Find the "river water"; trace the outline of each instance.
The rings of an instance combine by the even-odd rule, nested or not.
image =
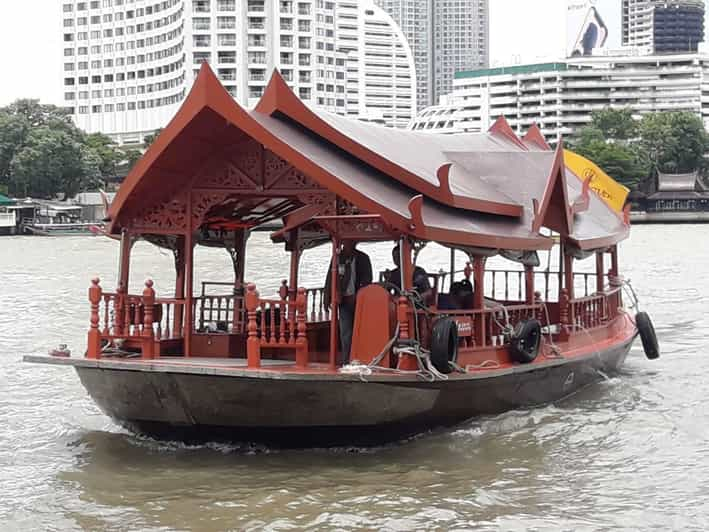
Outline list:
[[[75,354],[83,352],[88,321],[87,288],[91,277],[99,275],[106,290],[115,286],[118,243],[101,238],[1,237],[0,244],[0,530],[193,530],[384,529],[395,530],[452,529],[509,530],[706,529],[709,525],[709,411],[707,404],[709,364],[709,250],[707,226],[637,226],[621,250],[621,266],[653,318],[662,348],[662,358],[653,362],[646,360],[637,341],[621,376],[610,378],[554,405],[471,421],[458,428],[424,435],[410,441],[373,449],[279,451],[248,445],[187,446],[173,442],[158,442],[128,434],[100,413],[84,391],[73,370],[21,363],[22,354],[46,353],[48,348],[66,342]],[[267,245],[265,234],[252,237],[247,278],[256,281],[263,293],[275,289],[288,270],[285,253]],[[133,289],[152,276],[159,295],[168,295],[174,279],[171,256],[141,242],[134,248]],[[232,266],[223,250],[198,250],[197,279],[228,280]],[[315,249],[306,255],[302,272],[305,285],[320,284],[328,251]],[[448,254],[427,248],[421,260],[430,269],[448,264]],[[369,248],[377,270],[387,266],[388,247]]]

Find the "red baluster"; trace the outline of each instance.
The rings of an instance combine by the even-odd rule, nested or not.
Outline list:
[[[247,327],[248,334],[247,345],[247,364],[249,368],[257,368],[261,366],[260,343],[258,336],[258,328],[256,320],[257,310],[259,303],[259,295],[254,284],[248,284],[245,299],[245,305],[247,312],[247,318],[248,322]]]
[[[99,329],[99,306],[102,296],[102,290],[99,284],[100,278],[94,278],[88,292],[88,296],[90,303],[90,329],[88,334],[87,349],[87,358],[95,359],[99,359],[101,355],[101,335]]]
[[[144,312],[143,319],[143,331],[142,358],[146,359],[150,359],[154,358],[154,344],[153,315],[155,300],[155,292],[153,289],[153,281],[149,279],[145,283],[145,287],[142,296],[142,304]]]
[[[305,289],[306,288],[300,287],[297,292],[296,302],[297,310],[297,334],[298,334],[296,342],[296,366],[301,367],[307,367],[308,363],[308,344],[306,330],[307,296]]]
[[[286,281],[283,281],[283,284],[281,288],[281,301],[279,311],[280,309],[279,336],[279,343],[286,344],[287,342],[286,332],[287,316],[286,310],[287,306],[288,289],[286,285]]]
[[[275,345],[277,341],[277,326],[276,322],[277,310],[277,306],[275,302],[271,302],[269,311],[270,317],[270,342]]]
[[[260,302],[260,318],[261,332],[260,336],[261,344],[264,345],[268,343],[268,336],[266,326],[267,308],[265,302]]]

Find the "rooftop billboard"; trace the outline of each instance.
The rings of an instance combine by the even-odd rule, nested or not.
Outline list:
[[[622,9],[620,0],[567,0],[567,56],[571,57],[596,55],[606,50],[619,49],[622,44]]]

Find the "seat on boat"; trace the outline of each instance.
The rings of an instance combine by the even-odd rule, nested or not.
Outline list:
[[[452,310],[473,309],[473,287],[469,280],[466,279],[452,283],[449,293],[444,293],[438,294],[437,307],[441,310]]]
[[[354,320],[350,360],[357,360],[364,364],[370,363],[376,356],[380,354],[393,335],[395,323],[395,306],[393,298],[385,288],[376,284],[372,284],[360,289],[357,294],[355,316]],[[390,367],[390,354],[386,354],[380,365]]]

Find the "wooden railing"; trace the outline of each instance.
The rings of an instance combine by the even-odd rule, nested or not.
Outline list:
[[[306,288],[306,293],[308,305],[307,320],[309,322],[321,322],[330,320],[330,309],[325,306],[325,288]]]
[[[283,348],[295,350],[295,361],[297,366],[306,367],[308,363],[308,343],[306,333],[306,324],[308,309],[306,288],[298,288],[295,300],[288,298],[287,290],[281,290],[281,299],[261,299],[254,284],[248,284],[245,297],[245,305],[247,313],[247,363],[249,368],[259,368],[261,364],[261,348]]]
[[[229,286],[233,287],[233,283],[204,282],[200,296],[194,298],[195,305],[196,329],[201,332],[211,323],[215,324],[218,330],[240,334],[246,334],[247,313],[244,296],[238,293],[230,294],[208,294],[205,285],[214,286]],[[306,317],[306,322],[322,322],[330,320],[330,309],[325,306],[325,288],[319,288],[306,288],[308,307]],[[289,299],[294,298],[284,280],[279,292],[278,302],[286,293]]]
[[[505,342],[504,334],[508,328],[513,327],[523,319],[538,319],[543,326],[547,325],[544,316],[543,305],[539,304],[526,305],[522,304],[519,305],[507,305],[502,307],[468,310],[458,310],[441,312],[455,320],[458,326],[459,337],[461,342],[461,347],[478,348],[487,348],[501,345]]]
[[[525,272],[521,270],[494,270],[490,269],[485,272],[486,297],[494,299],[508,301],[516,299],[521,301],[525,299]],[[534,271],[534,278],[535,291],[540,293],[543,301],[555,301],[559,292],[559,271]],[[593,294],[596,290],[596,273],[574,272],[573,276],[575,290],[579,296],[585,297]],[[608,276],[604,274],[606,281]]]
[[[619,310],[622,305],[620,286],[612,286],[610,289],[601,293],[571,300],[568,303],[568,321],[571,329],[574,330],[581,329],[581,330],[604,326],[611,320],[618,316]]]
[[[156,298],[152,280],[147,280],[142,295],[134,295],[119,292],[115,293],[103,292],[99,279],[95,277],[89,290],[89,298],[91,305],[90,330],[87,354],[87,358],[100,358],[102,345],[107,340],[138,340],[141,344],[141,350],[143,358],[153,358],[155,341],[182,337],[182,325],[184,314],[185,300],[172,298]]]

